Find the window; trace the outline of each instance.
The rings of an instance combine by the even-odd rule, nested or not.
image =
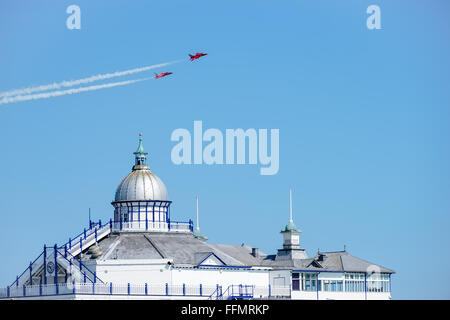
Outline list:
[[[299,273],[292,273],[292,290],[297,291],[301,290],[300,289],[300,284]]]
[[[121,218],[122,222],[128,222],[128,213],[121,213]]]
[[[338,280],[337,283],[337,291],[342,292],[343,290],[343,282],[342,280]]]
[[[350,292],[365,292],[365,287],[367,284],[367,292],[390,292],[390,287],[389,283],[390,281],[389,274],[382,273],[378,273],[368,274],[366,278],[364,273],[346,273],[345,278],[345,291]]]
[[[364,273],[346,273],[345,276],[345,291],[348,292],[364,292],[365,280],[365,278]]]
[[[316,291],[317,289],[316,285],[317,283],[317,274],[315,273],[311,273],[303,272],[305,273],[301,273],[302,286],[302,290],[305,291]]]
[[[335,292],[336,290],[336,286],[337,282],[336,280],[332,280],[331,283],[331,291]]]
[[[323,280],[321,281],[323,284],[323,291],[338,292],[343,291],[343,281],[341,280]]]
[[[367,274],[367,291],[370,292],[389,292],[389,274],[377,273]]]

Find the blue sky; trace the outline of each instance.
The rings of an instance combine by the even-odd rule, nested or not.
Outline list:
[[[55,1],[4,1],[0,1],[0,91],[73,79],[186,58],[189,52],[208,52],[208,56],[194,63],[186,61],[158,71],[175,72],[170,78],[90,92],[0,106],[0,212],[3,226],[0,241],[3,262],[0,266],[0,286],[9,285],[42,250],[43,244],[62,243],[81,231],[88,221],[88,207],[95,219],[109,220],[113,212],[111,203],[117,185],[131,169],[138,133],[142,131],[151,169],[164,181],[173,202],[172,217],[183,221],[195,216],[195,194],[200,196],[201,229],[212,243],[245,243],[273,254],[282,244],[280,230],[288,222],[288,188],[294,188],[294,220],[302,232],[301,243],[310,256],[319,250],[343,250],[344,243],[351,254],[396,270],[392,286],[394,299],[450,299],[450,293],[450,179],[449,162],[450,80],[449,5],[448,1],[270,1]],[[204,129],[251,128],[278,128],[280,132],[280,169],[277,175],[261,176],[255,165],[173,165],[169,154],[175,143],[170,141],[171,132],[179,127],[193,130],[193,120],[202,120]],[[381,30],[367,30],[365,9],[373,3],[381,7]],[[67,30],[66,9],[71,3],[81,7],[81,30]],[[119,79],[132,79],[153,74],[148,73]]]

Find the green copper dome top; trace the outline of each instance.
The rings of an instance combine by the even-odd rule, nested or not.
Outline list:
[[[137,155],[146,155],[149,153],[145,152],[142,141],[142,133],[140,133],[139,136],[139,144],[138,148],[134,154]]]
[[[148,153],[144,150],[142,139],[142,133],[139,133],[139,145],[137,150],[133,153],[135,156],[135,164],[133,167],[133,171],[138,170],[149,170],[149,168],[147,164],[146,163]]]
[[[285,227],[283,231],[295,231],[300,232],[300,231],[295,225],[291,219],[288,224]]]

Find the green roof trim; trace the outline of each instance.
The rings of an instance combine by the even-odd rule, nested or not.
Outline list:
[[[200,240],[205,241],[208,239],[207,237],[203,236],[199,229],[195,229],[193,232],[194,237]]]

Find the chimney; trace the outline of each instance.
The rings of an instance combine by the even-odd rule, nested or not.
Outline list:
[[[259,249],[257,248],[252,248],[252,254],[251,252],[252,256],[254,256],[255,258],[259,258]]]

